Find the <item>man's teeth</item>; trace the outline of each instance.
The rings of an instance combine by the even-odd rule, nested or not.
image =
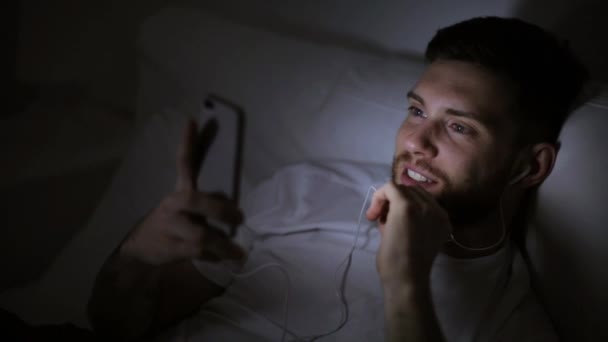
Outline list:
[[[409,169],[407,169],[407,172],[408,176],[417,181],[422,182],[431,182],[427,178],[420,174],[416,172]]]

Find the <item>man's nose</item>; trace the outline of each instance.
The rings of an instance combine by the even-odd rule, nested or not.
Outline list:
[[[436,123],[426,121],[428,122],[423,123],[423,124],[408,128],[405,133],[403,142],[406,149],[408,151],[412,154],[428,158],[431,158],[437,155],[438,151],[436,143],[437,137],[437,130]]]

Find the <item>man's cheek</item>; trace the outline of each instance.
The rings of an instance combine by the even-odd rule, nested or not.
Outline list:
[[[393,160],[392,171],[392,179],[394,184],[400,185],[401,183],[401,175],[403,174],[404,166],[404,162],[403,158],[396,158]]]

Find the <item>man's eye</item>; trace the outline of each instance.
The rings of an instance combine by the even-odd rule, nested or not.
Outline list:
[[[454,131],[460,134],[470,134],[471,132],[471,130],[467,127],[456,123],[452,123],[450,126]]]
[[[408,112],[412,115],[418,117],[425,117],[424,112],[418,108],[414,106],[410,106],[408,109]]]

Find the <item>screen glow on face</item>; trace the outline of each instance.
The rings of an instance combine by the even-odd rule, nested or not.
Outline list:
[[[431,64],[414,87],[408,93],[408,114],[401,126],[397,135],[393,168],[394,180],[397,184],[421,186],[439,199],[458,198],[461,203],[490,201],[495,203],[497,188],[501,191],[506,165],[510,151],[506,140],[509,125],[506,110],[509,101],[505,96],[505,87],[499,79],[482,68],[472,64],[458,61],[439,61]]]

